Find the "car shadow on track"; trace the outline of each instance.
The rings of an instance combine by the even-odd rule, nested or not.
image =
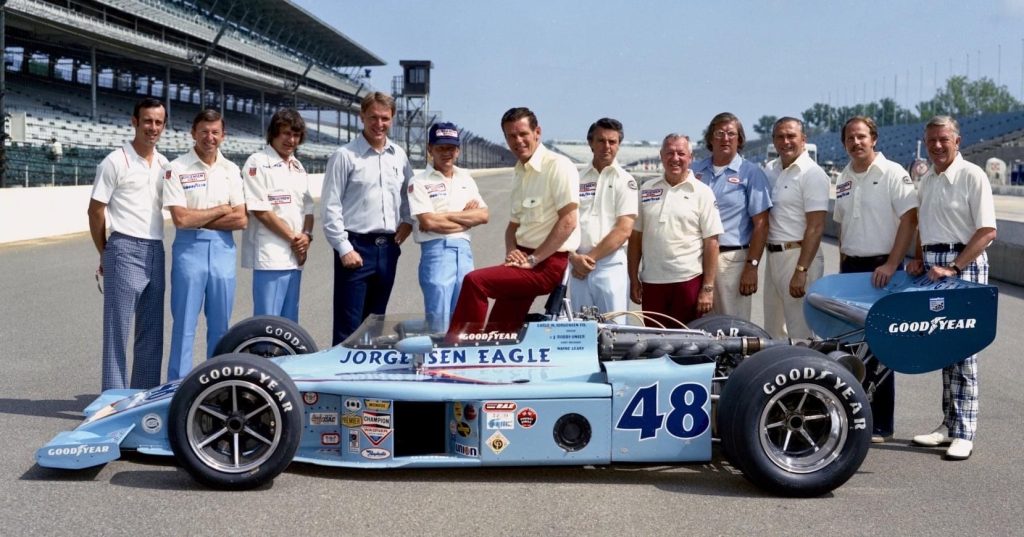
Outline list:
[[[83,420],[82,409],[95,400],[99,394],[80,394],[71,399],[59,400],[55,399],[45,400],[21,399],[0,398],[0,413],[51,418],[58,418],[79,421]]]

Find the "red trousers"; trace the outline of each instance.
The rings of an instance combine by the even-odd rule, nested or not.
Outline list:
[[[482,331],[518,332],[523,323],[535,298],[552,292],[562,281],[568,261],[568,253],[557,252],[531,269],[515,267],[496,266],[475,270],[465,276],[448,331],[448,339],[458,338],[458,334]],[[487,313],[488,299],[495,299],[495,304],[488,319]],[[525,253],[531,253],[531,249],[517,247]]]
[[[700,316],[697,311],[697,301],[703,282],[703,276],[697,276],[687,281],[663,284],[658,284],[642,282],[642,290],[643,310],[661,313],[669,316],[685,324],[690,322]],[[668,328],[679,328],[671,322],[659,316],[653,316],[654,320]],[[645,319],[645,325],[656,327],[651,321]]]

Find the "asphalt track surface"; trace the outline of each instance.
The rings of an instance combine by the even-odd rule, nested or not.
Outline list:
[[[718,455],[708,464],[677,466],[551,467],[485,469],[364,471],[294,464],[270,485],[255,491],[226,493],[202,488],[170,459],[133,454],[100,468],[74,472],[43,469],[34,464],[33,452],[60,431],[74,428],[81,419],[80,411],[99,393],[101,301],[93,276],[98,259],[87,234],[0,247],[0,364],[0,535],[454,535],[1023,535],[1021,487],[1024,482],[1024,393],[1021,389],[1020,349],[1024,346],[1019,320],[1024,312],[1024,290],[1002,283],[997,341],[980,356],[980,426],[974,454],[967,462],[944,462],[941,449],[909,447],[909,438],[939,424],[940,374],[898,377],[896,440],[872,449],[860,470],[847,484],[821,498],[797,500],[770,496],[750,484]],[[321,344],[329,343],[332,283],[330,250],[318,231],[304,279],[300,320]],[[502,236],[508,213],[509,175],[484,177],[478,182],[491,209],[491,223],[474,231],[477,267],[497,263],[503,256]],[[410,242],[405,246],[389,313],[417,313],[422,305],[415,273],[419,250]],[[234,321],[251,313],[251,272],[239,270]],[[837,271],[837,247],[825,243],[826,272]],[[203,328],[197,337],[196,356],[202,356]],[[169,344],[170,316],[168,312],[165,346]]]

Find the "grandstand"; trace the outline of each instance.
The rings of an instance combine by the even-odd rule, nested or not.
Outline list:
[[[310,132],[298,154],[311,173],[322,171],[327,156],[358,133],[358,100],[370,91],[364,74],[368,67],[384,65],[385,61],[289,0],[9,0],[0,7],[5,13],[5,88],[0,99],[5,120],[7,173],[0,176],[0,187],[91,183],[95,167],[105,154],[133,136],[129,116],[133,103],[145,95],[163,100],[170,118],[158,148],[171,158],[191,148],[190,121],[204,107],[218,108],[225,116],[228,136],[221,150],[238,164],[263,146],[266,121],[279,108],[289,106],[302,110]],[[475,137],[471,140],[482,147],[466,147],[462,152],[488,162],[498,160],[495,145]],[[65,148],[61,160],[50,159],[50,142],[55,139]]]

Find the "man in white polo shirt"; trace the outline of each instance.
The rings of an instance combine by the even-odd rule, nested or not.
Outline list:
[[[134,139],[108,155],[98,166],[88,209],[90,232],[101,259],[97,275],[102,275],[105,289],[103,302],[102,389],[147,389],[159,385],[163,346],[165,274],[165,255],[163,246],[164,222],[162,211],[162,168],[168,160],[155,149],[165,126],[166,112],[160,100],[145,98],[135,105],[131,120],[135,133]],[[126,367],[126,347],[133,316],[135,323],[132,376],[129,385]],[[111,234],[107,236],[108,215]]]
[[[665,171],[663,177],[647,181],[641,186],[639,212],[628,247],[628,268],[632,301],[643,305],[644,310],[666,315],[684,324],[712,310],[718,257],[718,236],[724,232],[714,193],[710,187],[696,179],[689,167],[693,157],[689,141],[684,135],[670,134],[662,141],[661,157]],[[665,325],[665,318],[647,317],[644,322],[649,326]]]
[[[949,277],[987,284],[989,267],[986,248],[997,237],[996,220],[990,183],[983,169],[965,160],[959,152],[960,136],[958,122],[949,116],[936,116],[925,126],[925,143],[932,166],[920,181],[919,236],[917,254],[906,270],[914,275],[926,271],[932,282]],[[943,369],[943,422],[932,433],[914,436],[913,443],[924,446],[950,445],[945,455],[949,460],[963,460],[971,456],[977,425],[978,401],[977,355],[972,355]]]
[[[587,139],[593,153],[593,160],[580,176],[580,199],[579,220],[581,232],[581,244],[578,250],[569,256],[572,276],[568,283],[574,307],[593,306],[603,313],[628,310],[629,292],[625,245],[631,233],[638,210],[638,185],[634,178],[619,165],[615,158],[624,134],[622,124],[615,119],[601,118],[589,127]],[[621,317],[612,320],[617,322]]]
[[[236,250],[232,231],[246,228],[248,220],[245,205],[243,186],[239,168],[222,155],[218,148],[225,138],[225,126],[221,114],[215,110],[208,109],[200,112],[193,120],[191,133],[195,141],[194,148],[165,166],[164,207],[168,209],[177,228],[172,250],[171,291],[172,335],[168,365],[168,382],[182,378],[191,370],[193,363],[193,346],[200,310],[205,311],[207,326],[207,358],[211,357],[218,342],[227,330],[234,301],[236,268]]]
[[[460,150],[460,136],[457,127],[451,123],[436,123],[429,129],[427,150],[431,158],[431,164],[422,172],[412,177],[408,189],[410,212],[419,221],[413,232],[414,241],[422,246],[418,274],[424,301],[426,320],[432,332],[446,332],[465,277],[474,267],[469,228],[488,222],[488,209],[478,190],[475,182],[467,171],[455,166]]]
[[[840,226],[840,273],[871,272],[873,285],[880,287],[887,285],[896,271],[901,269],[916,228],[917,220],[917,193],[907,171],[874,150],[878,135],[875,122],[871,118],[855,115],[845,123],[841,131],[841,138],[851,159],[838,178],[833,218]],[[871,401],[874,429],[872,439],[873,443],[881,443],[894,434],[895,374],[883,367],[870,367],[866,385]]]
[[[299,305],[302,271],[312,237],[314,202],[310,189],[309,178],[301,163],[295,156],[296,149],[303,143],[307,127],[300,114],[294,109],[285,108],[277,111],[271,118],[267,133],[267,146],[261,151],[250,156],[244,166],[243,181],[247,208],[251,217],[243,236],[241,263],[243,268],[253,269],[252,294],[255,315],[281,316],[298,322]]]
[[[804,296],[810,284],[823,275],[823,257],[819,248],[829,204],[829,180],[827,174],[811,159],[806,150],[806,135],[801,121],[792,117],[782,117],[773,125],[773,142],[780,157],[769,163],[767,173],[772,190],[772,208],[769,213],[769,224],[764,301],[765,329],[775,338],[809,338],[813,335],[804,318],[802,305]]]

